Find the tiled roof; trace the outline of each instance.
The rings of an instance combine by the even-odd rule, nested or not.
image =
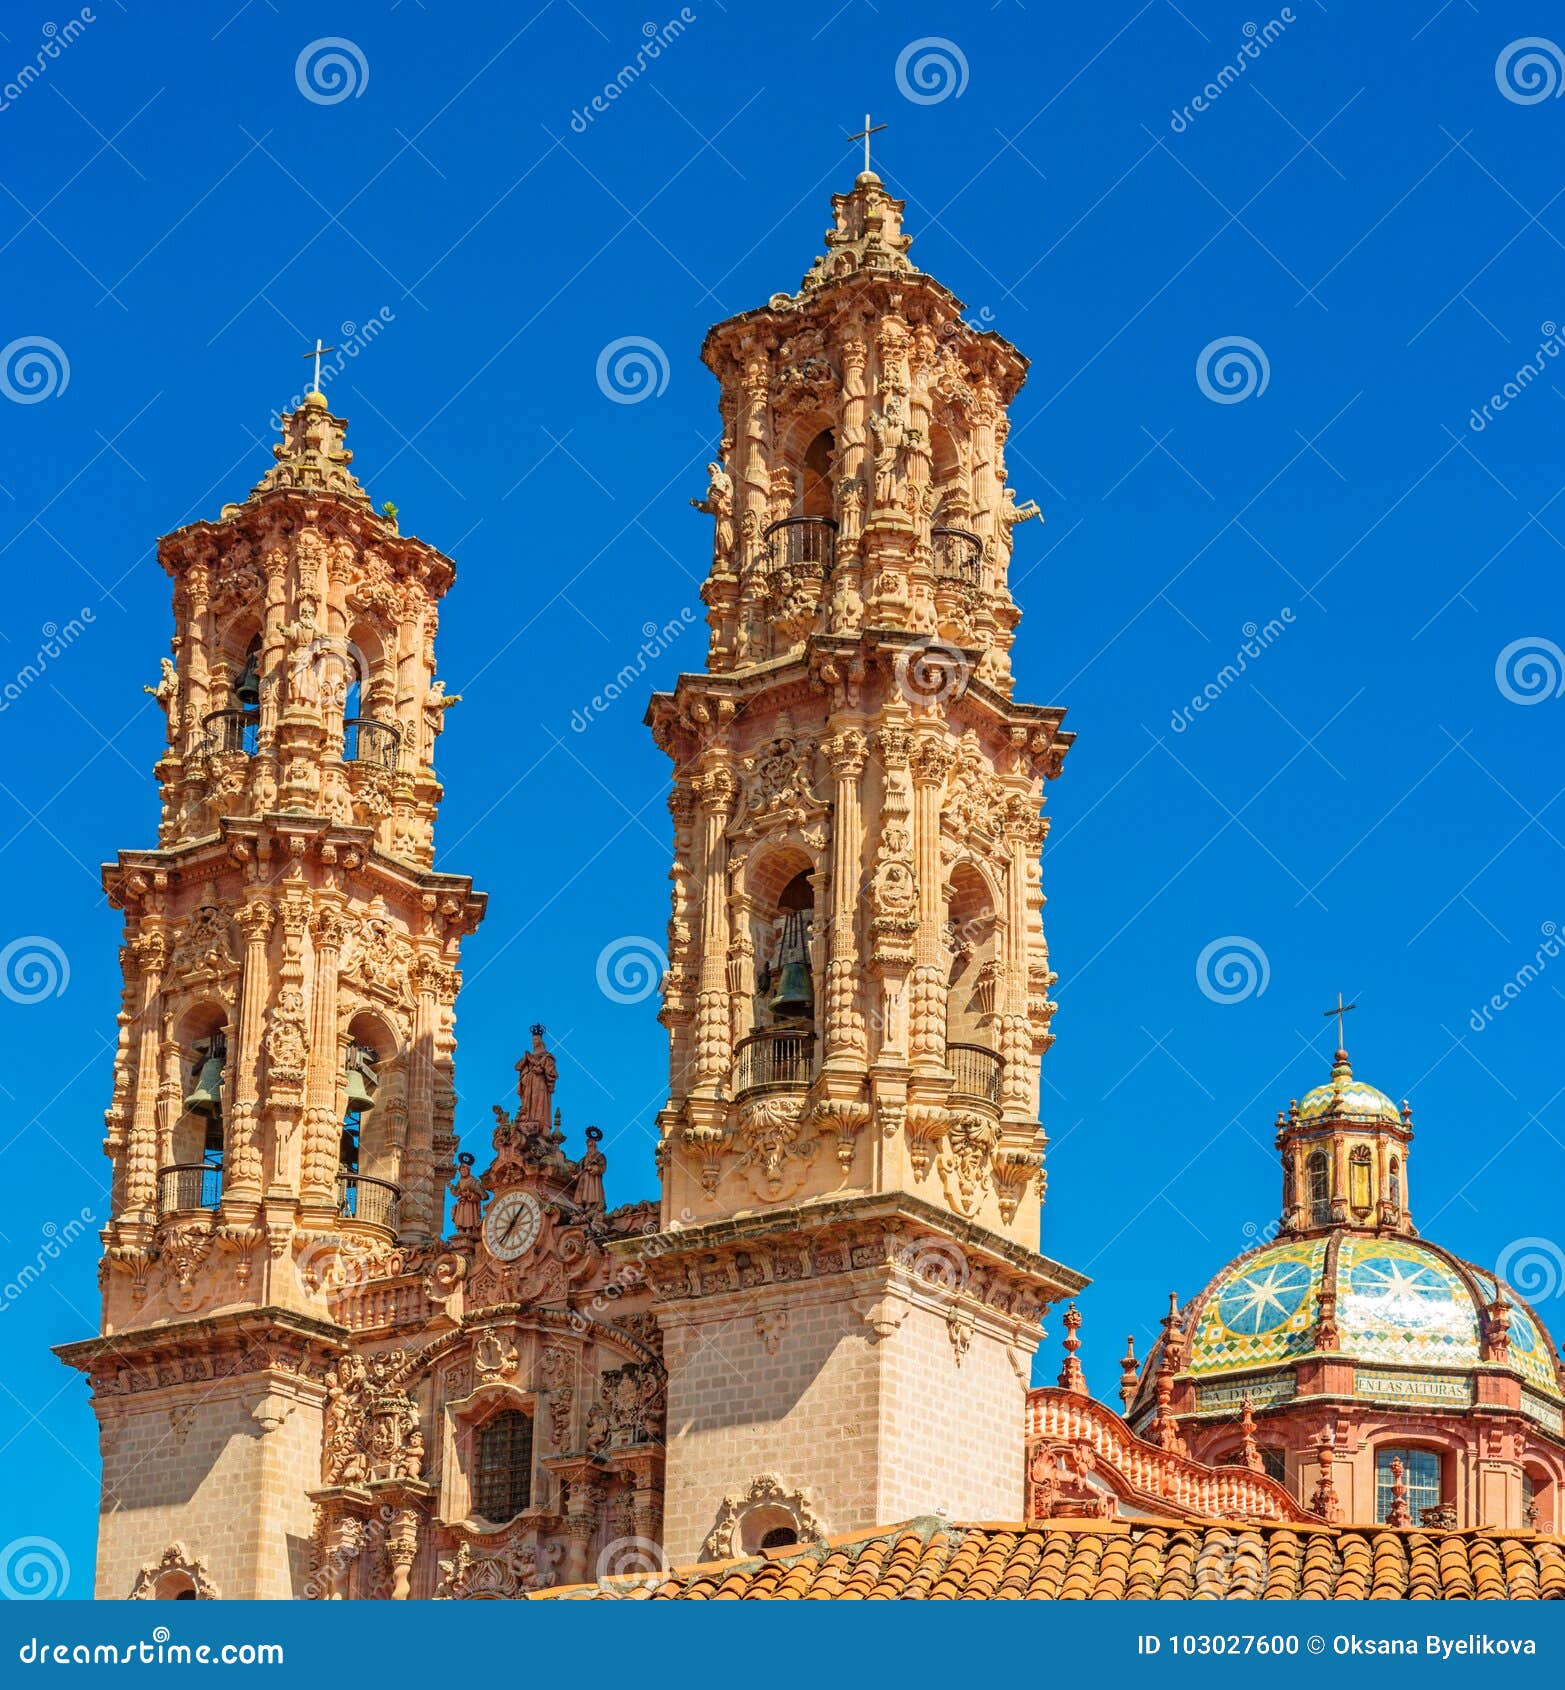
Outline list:
[[[1053,1520],[1032,1526],[962,1525],[924,1519],[824,1544],[767,1551],[759,1556],[546,1591],[536,1599],[831,1600],[894,1599],[1544,1599],[1565,1600],[1565,1542],[1556,1536],[1486,1530],[1459,1532],[1293,1525],[1185,1524],[1144,1521]]]

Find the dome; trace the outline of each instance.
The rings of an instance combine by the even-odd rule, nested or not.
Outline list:
[[[1297,1106],[1296,1119],[1303,1123],[1330,1119],[1367,1122],[1385,1122],[1394,1126],[1401,1122],[1401,1112],[1388,1096],[1376,1088],[1354,1077],[1345,1051],[1338,1050],[1329,1082],[1310,1090]]]
[[[1556,1422],[1565,1398],[1551,1340],[1532,1310],[1502,1281],[1425,1240],[1340,1228],[1258,1247],[1227,1265],[1180,1315],[1186,1342],[1179,1372],[1196,1383],[1196,1411],[1231,1410],[1248,1390],[1258,1404],[1292,1395],[1292,1363],[1324,1352],[1357,1363],[1365,1395],[1408,1393],[1427,1406],[1465,1407],[1472,1399],[1462,1374],[1508,1367],[1541,1402],[1523,1411]],[[1484,1362],[1482,1340],[1485,1312],[1501,1291],[1512,1308],[1506,1363]],[[1326,1351],[1318,1345],[1321,1292],[1335,1295],[1336,1342]],[[1137,1413],[1152,1402],[1161,1342],[1147,1362],[1138,1392]],[[1417,1369],[1415,1390],[1407,1375],[1381,1373],[1381,1369]],[[1370,1087],[1354,1087],[1391,1107]]]

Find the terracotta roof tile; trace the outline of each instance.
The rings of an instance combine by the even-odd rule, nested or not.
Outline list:
[[[1209,1600],[1296,1599],[1314,1600],[1565,1599],[1565,1544],[1558,1538],[1520,1532],[1335,1527],[1309,1524],[1054,1519],[1027,1526],[1000,1523],[964,1526],[926,1518],[832,1542],[768,1551],[763,1556],[674,1570],[652,1587],[643,1576],[542,1592],[530,1599],[785,1600]]]

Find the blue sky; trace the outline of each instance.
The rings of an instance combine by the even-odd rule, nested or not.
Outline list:
[[[62,990],[1,997],[0,1282],[11,1282],[84,1207],[101,1216],[119,923],[98,892],[97,862],[155,838],[156,676],[171,617],[154,537],[245,493],[268,462],[272,412],[302,389],[301,349],[317,336],[364,343],[330,388],[370,492],[460,564],[439,647],[451,691],[438,857],[491,893],[460,1001],[459,1124],[477,1149],[534,1018],[551,1026],[567,1131],[603,1126],[613,1201],[649,1194],[664,1052],[653,1001],[611,1002],[596,979],[605,946],[664,931],[668,772],[628,696],[579,729],[572,718],[659,627],[693,609],[710,538],[690,505],[715,439],[715,387],[696,357],[707,324],[796,285],[856,164],[843,132],[885,118],[876,165],[907,203],[916,259],[1033,359],[1009,444],[1012,483],[1048,517],[1018,532],[1018,697],[1067,707],[1079,740],[1050,796],[1046,924],[1061,984],[1044,1104],[1052,1145],[1043,1248],[1091,1275],[1082,1353],[1096,1391],[1111,1396],[1127,1330],[1143,1350],[1170,1287],[1189,1295],[1277,1215],[1272,1118],[1327,1071],[1335,992],[1357,999],[1349,1040],[1359,1073],[1416,1108],[1411,1205],[1425,1233],[1489,1266],[1538,1238],[1543,1316],[1560,1326],[1564,1113],[1558,1067],[1565,961],[1546,956],[1562,908],[1565,373],[1553,327],[1565,319],[1564,103],[1496,60],[1551,22],[1539,6],[1130,4],[777,8],[692,2],[689,25],[618,100],[571,124],[674,7],[248,3],[160,10],[100,0],[89,23],[0,107],[1,346],[0,550],[6,599],[0,650],[0,941],[46,938],[69,963]],[[71,1243],[21,1295],[0,1295],[7,1366],[0,1381],[1,1540],[47,1534],[90,1590],[97,1442],[84,1388],[46,1349],[95,1328],[95,1244]],[[612,403],[595,376],[605,347],[633,336],[667,360],[648,398]],[[71,14],[17,4],[4,17],[0,84],[16,76]],[[322,104],[295,79],[302,52],[325,35],[348,40],[354,94]],[[645,691],[703,660],[700,620],[648,666]],[[1269,18],[1282,27],[1204,111],[1191,103]],[[45,635],[76,620],[82,631],[20,687]],[[1227,683],[1250,626],[1281,630]],[[1252,981],[1210,961],[1241,944]],[[1529,364],[1514,403],[1482,411]]]

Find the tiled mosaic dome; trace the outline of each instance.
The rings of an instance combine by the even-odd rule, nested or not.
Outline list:
[[[1298,1105],[1297,1118],[1301,1123],[1332,1118],[1349,1121],[1384,1122],[1397,1126],[1401,1119],[1400,1111],[1387,1095],[1365,1082],[1355,1079],[1344,1053],[1339,1052],[1330,1080],[1308,1092]]]
[[[1480,1364],[1481,1313],[1497,1296],[1494,1277],[1426,1241],[1341,1230],[1264,1246],[1229,1263],[1183,1313],[1188,1345],[1181,1370],[1201,1385],[1227,1377],[1240,1387],[1245,1373],[1279,1369],[1315,1352],[1319,1292],[1336,1290],[1337,1353],[1368,1369],[1387,1364],[1442,1375],[1464,1372]],[[1565,1400],[1550,1338],[1532,1310],[1507,1285],[1506,1297],[1511,1306],[1509,1366],[1521,1375],[1526,1386],[1555,1405]],[[1138,1410],[1151,1400],[1158,1358],[1156,1349],[1148,1359],[1138,1394]],[[1390,1108],[1381,1094],[1361,1087]]]

